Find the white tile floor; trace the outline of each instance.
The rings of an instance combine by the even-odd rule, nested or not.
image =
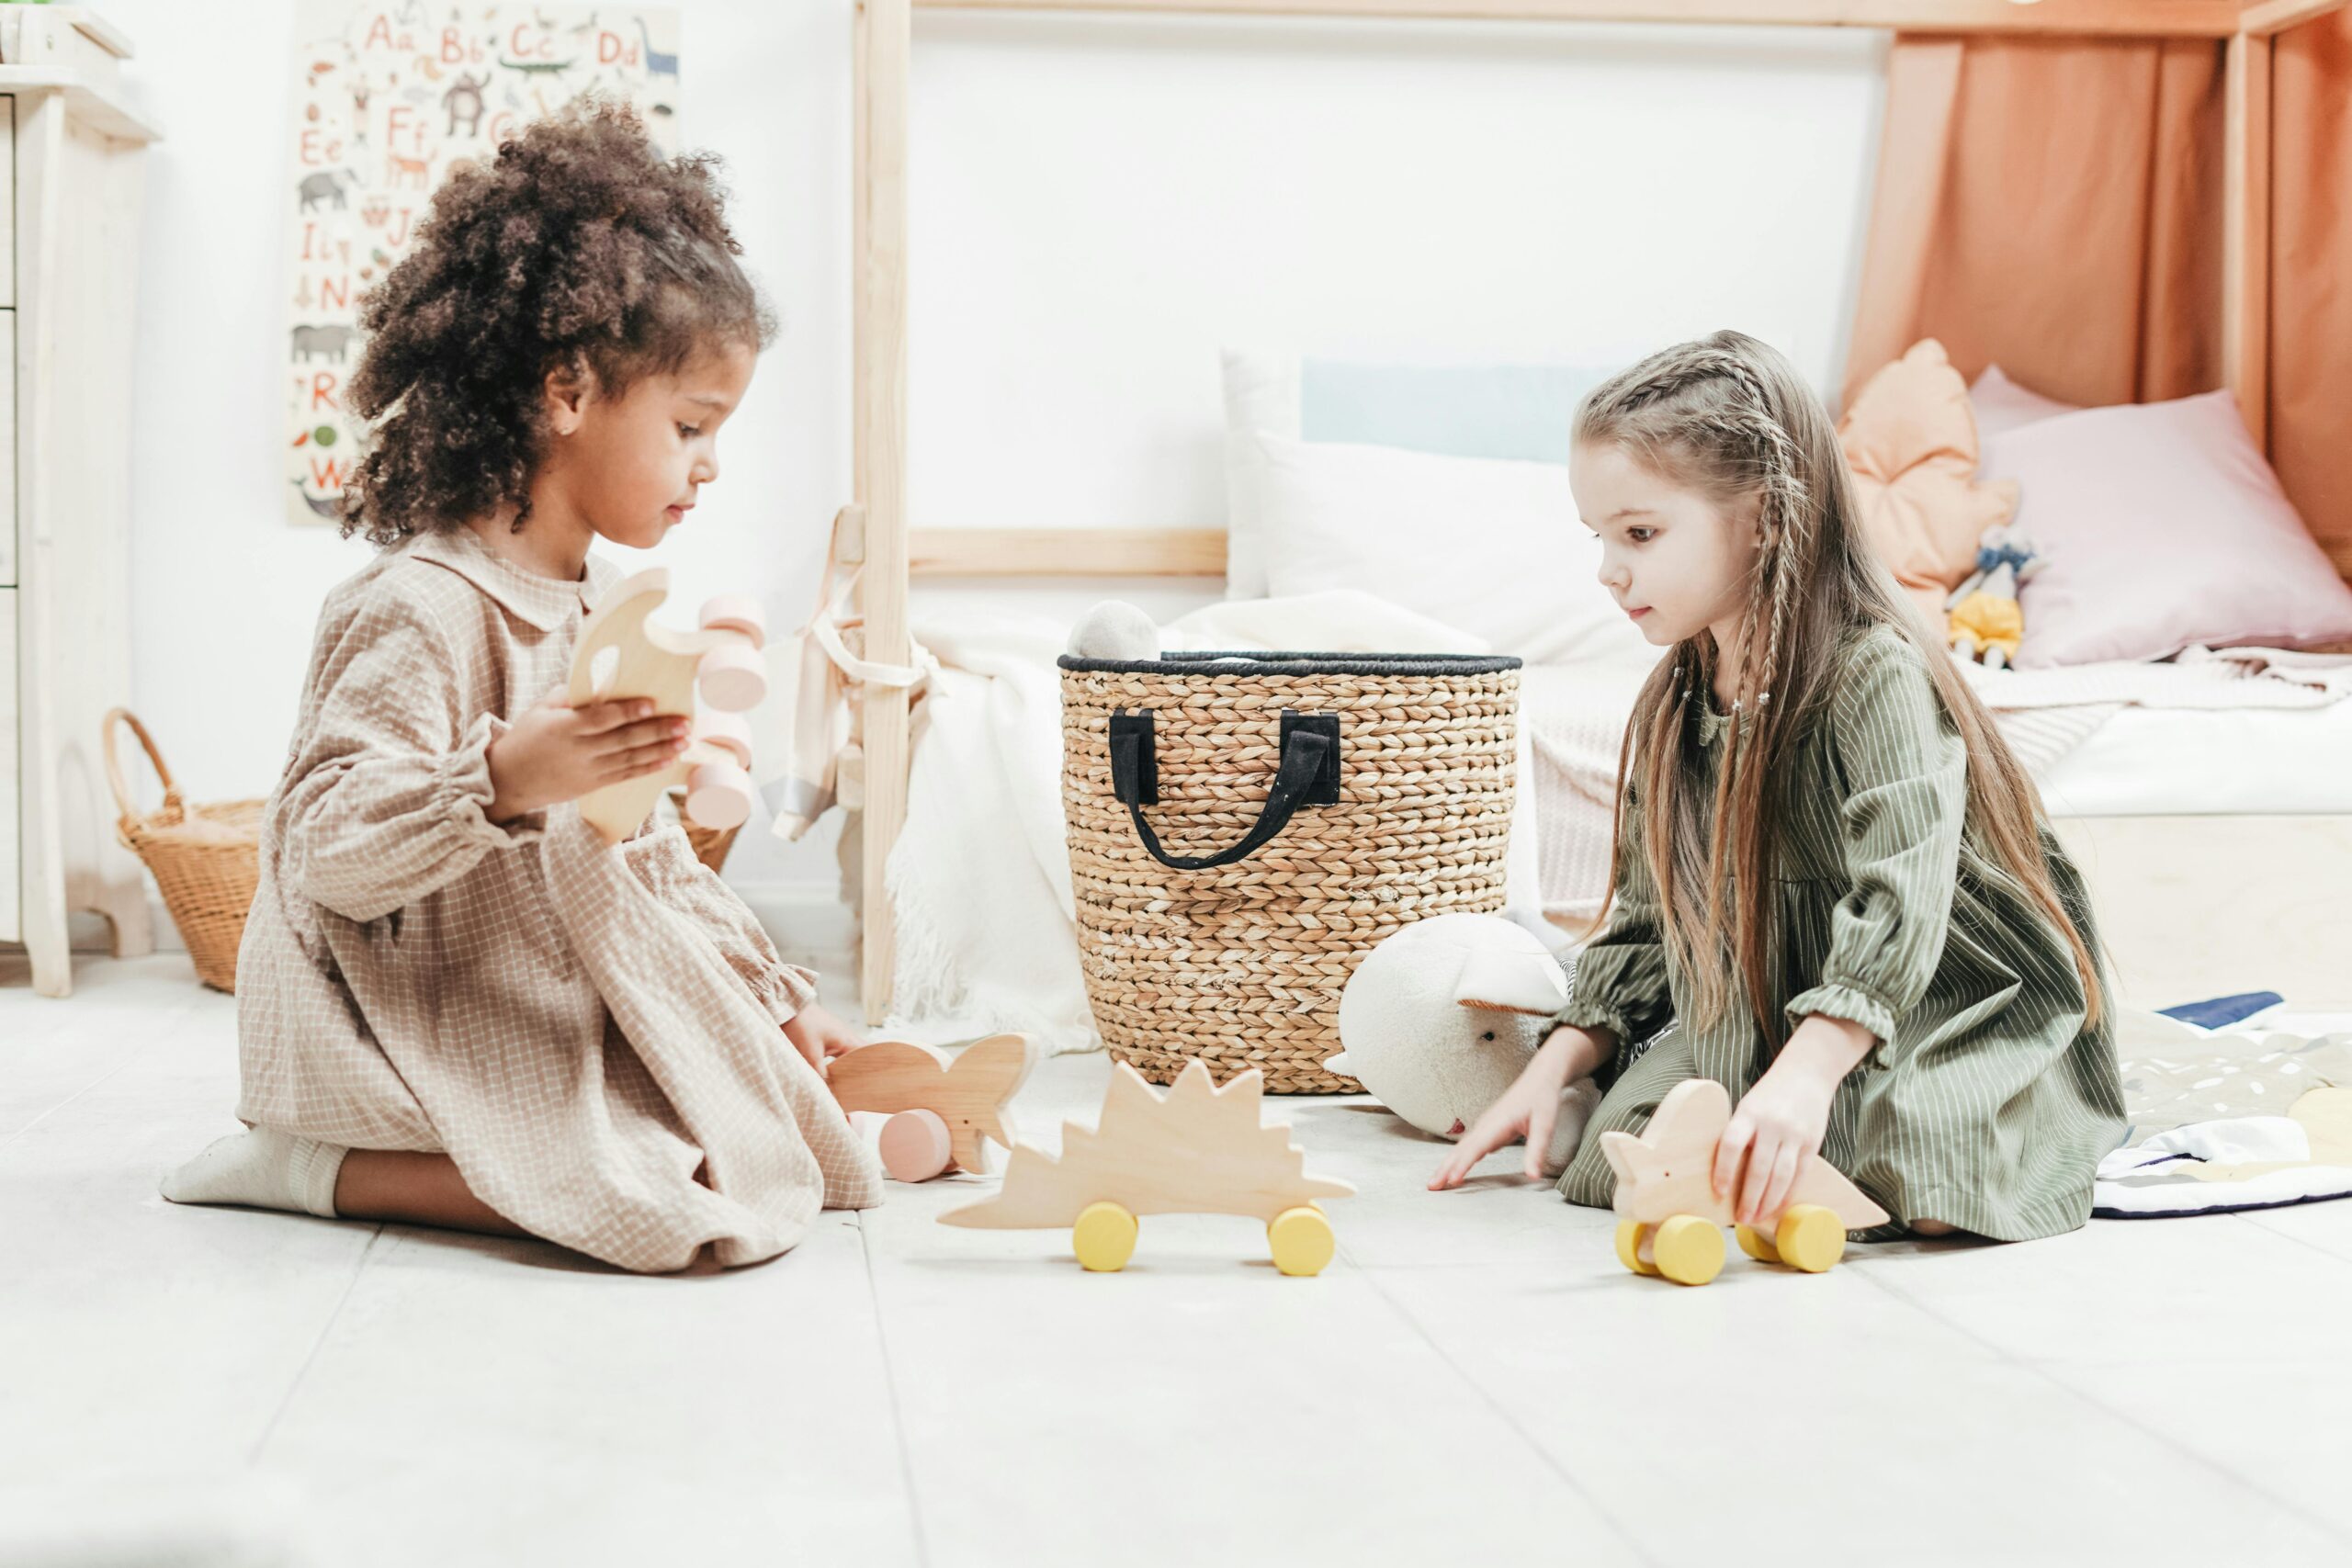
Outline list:
[[[636,1280],[534,1245],[162,1202],[155,1174],[231,1124],[234,1004],[195,987],[181,959],[86,964],[73,1000],[42,1001],[0,963],[0,1554],[6,1563],[2342,1563],[2351,1560],[2352,1201],[2244,1217],[2108,1224],[2036,1246],[1864,1247],[1821,1279],[1732,1264],[1700,1292],[1626,1276],[1612,1258],[1608,1218],[1503,1179],[1442,1197],[1421,1190],[1440,1149],[1364,1103],[1277,1100],[1313,1160],[1363,1190],[1332,1206],[1341,1257],[1319,1280],[1279,1278],[1250,1221],[1155,1218],[1124,1275],[1082,1275],[1060,1234],[967,1232],[931,1223],[970,1182],[894,1189],[881,1210],[830,1216],[802,1249],[769,1266],[705,1278]],[[1090,1057],[1048,1064],[1019,1107],[1029,1136],[1051,1145],[1064,1113],[1091,1121],[1108,1069]]]

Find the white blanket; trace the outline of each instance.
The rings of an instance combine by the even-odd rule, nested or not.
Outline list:
[[[2168,663],[2109,663],[2020,671],[1962,665],[1968,679],[2023,764],[2039,779],[2124,705],[2188,709],[2320,707],[2352,695],[2352,658],[2250,649],[2214,651],[2198,647]],[[1572,931],[1582,931],[1597,915],[1606,890],[1613,825],[1617,762],[1624,724],[1649,662],[1531,668],[1522,682],[1523,710],[1536,750],[1542,878],[1546,915]]]
[[[938,1042],[999,1030],[1028,1032],[1051,1053],[1099,1046],[1082,988],[1061,802],[1062,746],[1057,669],[1068,628],[1060,623],[994,616],[920,621],[913,631],[941,664],[918,708],[906,824],[889,859],[888,879],[898,942],[890,1029],[902,1036]],[[1163,627],[1163,647],[1173,649],[1485,653],[1478,640],[1362,592],[1337,591],[1293,598],[1222,602]],[[1507,881],[1508,913],[1552,936],[1542,919],[1532,756],[1522,718],[1519,795]]]
[[[2217,1120],[2187,1124],[2140,1144],[2113,1151],[2099,1161],[2094,1183],[2094,1216],[2111,1219],[2170,1217],[2274,1207],[2352,1196],[2352,1167],[2314,1161],[2312,1141],[2303,1124],[2284,1115]]]
[[[2318,707],[2352,696],[2352,657],[2255,648],[2215,649],[2194,646],[2167,662],[2109,662],[2032,670],[1992,670],[1965,661],[1961,668],[1985,705],[2002,711],[2081,705],[2120,705],[2177,708]]]

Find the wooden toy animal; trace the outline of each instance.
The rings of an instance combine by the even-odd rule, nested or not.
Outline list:
[[[860,1126],[876,1139],[886,1172],[899,1181],[924,1181],[953,1168],[978,1174],[983,1170],[983,1138],[1010,1148],[1015,1144],[1008,1105],[1034,1070],[1038,1052],[1025,1035],[1006,1032],[977,1041],[953,1057],[914,1043],[879,1042],[852,1051],[830,1064],[827,1084],[854,1123],[866,1114],[884,1118],[877,1127]]]
[[[1219,1090],[1204,1063],[1190,1063],[1163,1099],[1126,1064],[1116,1064],[1095,1131],[1066,1123],[1062,1155],[1057,1159],[1023,1144],[1013,1146],[1001,1192],[988,1200],[940,1215],[941,1224],[978,1228],[1021,1229],[1070,1225],[1077,1259],[1088,1271],[1118,1271],[1131,1258],[1141,1215],[1159,1213],[1229,1213],[1265,1222],[1274,1263],[1284,1275],[1311,1276],[1322,1270],[1336,1251],[1334,1234],[1315,1199],[1353,1195],[1348,1183],[1304,1175],[1302,1150],[1290,1143],[1288,1126],[1261,1124],[1262,1074],[1245,1072]]]
[[[568,699],[575,706],[601,699],[651,698],[656,715],[694,716],[695,691],[715,713],[704,716],[687,750],[669,768],[594,791],[580,800],[581,816],[610,843],[617,844],[642,824],[660,795],[675,784],[686,786],[686,815],[702,827],[721,829],[740,826],[749,816],[752,799],[750,726],[733,716],[756,706],[765,694],[763,618],[753,601],[726,594],[705,604],[699,631],[681,634],[649,620],[669,593],[669,573],[658,567],[624,580],[589,614],[573,657]]]
[[[1689,1285],[1704,1285],[1719,1273],[1724,1257],[1721,1227],[1735,1223],[1731,1204],[1713,1195],[1710,1172],[1732,1109],[1727,1090],[1713,1079],[1693,1078],[1668,1092],[1640,1138],[1617,1130],[1601,1134],[1602,1151],[1617,1178],[1613,1208],[1622,1217],[1616,1232],[1616,1253],[1628,1269]],[[1834,1168],[1815,1155],[1804,1161],[1770,1238],[1743,1224],[1736,1227],[1739,1245],[1752,1258],[1813,1273],[1826,1271],[1841,1258],[1847,1231],[1885,1224],[1889,1216]]]

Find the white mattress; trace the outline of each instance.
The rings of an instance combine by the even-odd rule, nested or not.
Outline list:
[[[2315,708],[2177,709],[2125,706],[2037,778],[2047,809],[2055,817],[2189,815],[2352,814],[2352,699]]]

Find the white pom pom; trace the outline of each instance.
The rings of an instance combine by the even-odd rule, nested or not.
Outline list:
[[[1159,628],[1149,615],[1137,607],[1121,601],[1104,601],[1091,607],[1075,625],[1066,650],[1076,657],[1126,661],[1158,660],[1161,653]]]

